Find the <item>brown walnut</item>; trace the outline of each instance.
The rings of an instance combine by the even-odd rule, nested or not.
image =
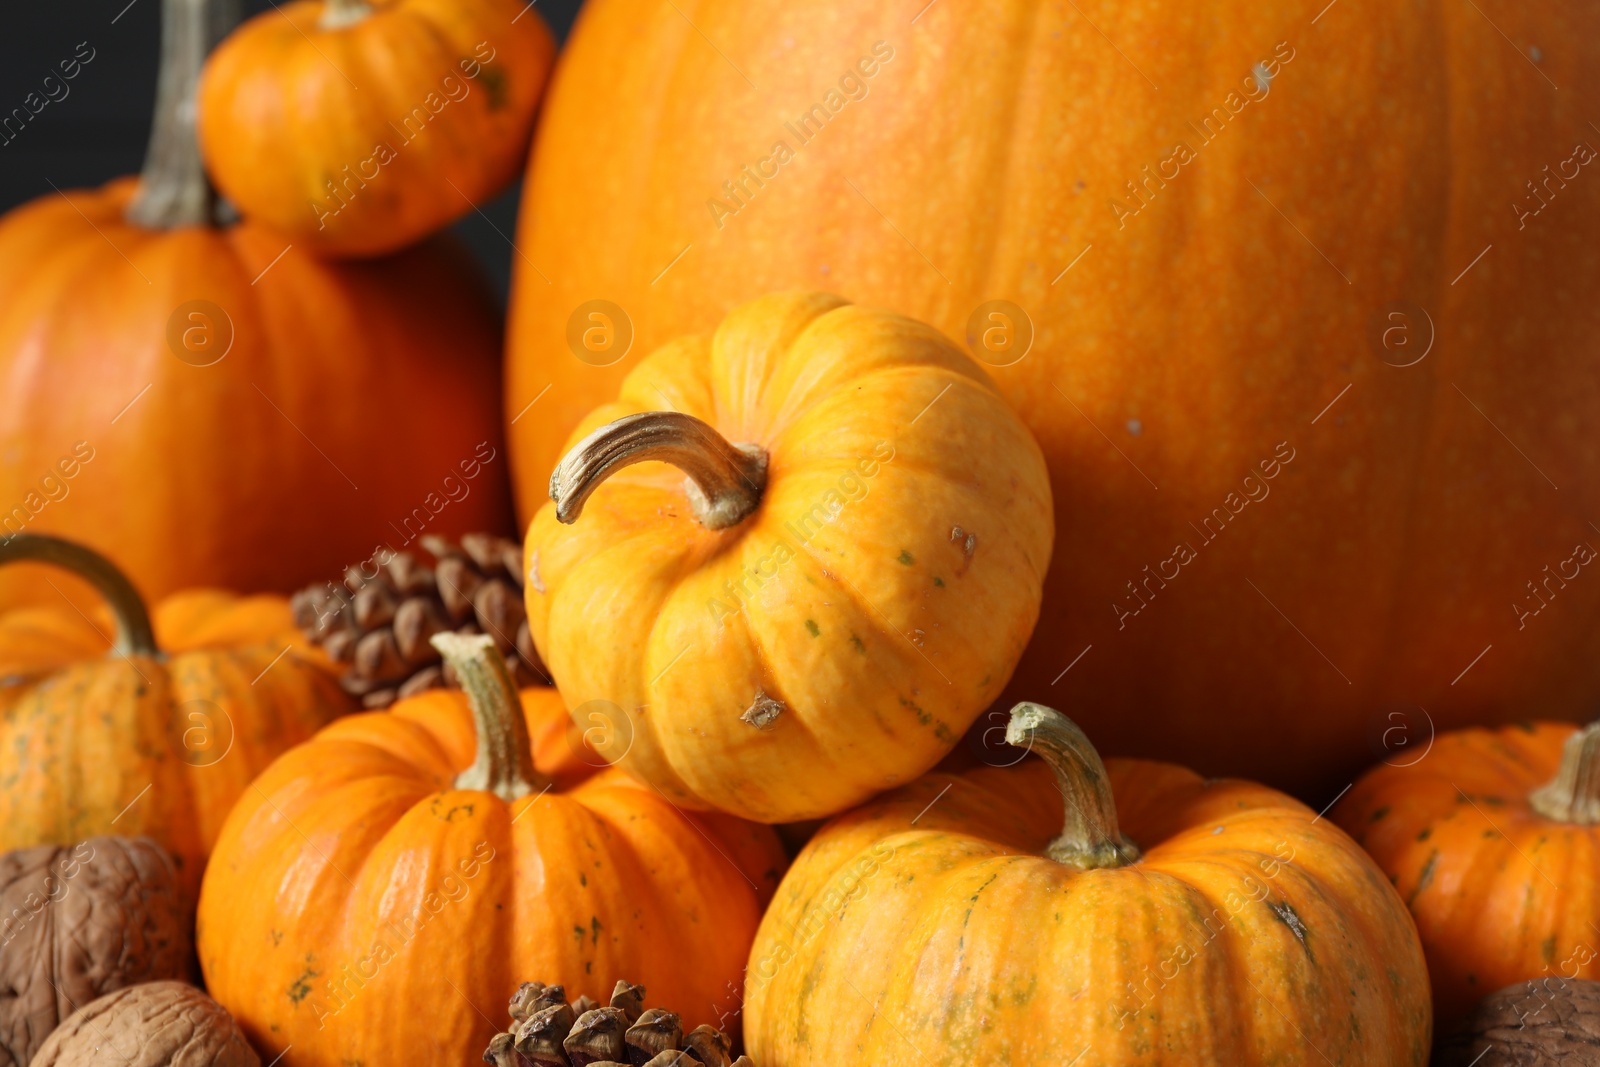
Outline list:
[[[1570,979],[1552,975],[1510,985],[1486,997],[1454,1032],[1440,1042],[1433,1062],[1436,1067],[1574,1067],[1587,1064],[1600,1064],[1600,982]]]
[[[114,990],[152,980],[191,977],[191,927],[173,863],[163,849],[150,839],[100,836],[66,847],[40,846],[0,854],[0,1067],[26,1067],[56,1026],[73,1011]]]
[[[198,989],[181,982],[163,981],[125,987],[86,1005],[68,1017],[43,1045],[31,1067],[96,1067],[113,1062],[120,1067],[186,1067],[191,1064],[212,1067],[260,1067],[260,1061],[233,1018],[221,1006]]]

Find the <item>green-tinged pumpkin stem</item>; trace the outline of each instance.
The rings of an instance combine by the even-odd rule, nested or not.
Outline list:
[[[1530,794],[1530,804],[1537,813],[1556,821],[1579,824],[1600,824],[1600,720],[1572,733],[1565,743],[1556,778]]]
[[[473,764],[457,776],[453,784],[457,789],[484,790],[510,801],[546,789],[549,783],[535,769],[520,698],[506,663],[489,636],[448,633],[435,634],[430,641],[452,668],[468,697],[476,728],[478,750]]]
[[[372,14],[374,7],[366,0],[326,0],[323,12],[318,21],[319,28],[326,30],[348,26],[360,21]]]
[[[197,86],[204,62],[213,47],[238,23],[241,13],[240,0],[163,0],[160,61],[151,134],[138,191],[126,210],[127,221],[151,229],[165,230],[185,226],[210,225],[216,221],[217,200],[204,169],[197,137]]]
[[[0,564],[28,561],[50,564],[70,571],[93,584],[107,602],[116,624],[116,632],[112,652],[117,655],[158,656],[159,652],[146,604],[128,577],[107,558],[82,544],[50,535],[21,533],[0,539]]]
[[[707,528],[714,530],[735,526],[759,506],[766,485],[767,452],[754,444],[731,444],[707,423],[688,414],[662,411],[625,416],[594,431],[571,449],[552,472],[549,493],[557,508],[557,518],[564,523],[576,522],[590,494],[611,474],[636,462],[659,461],[675,465],[687,475],[686,487],[694,517]]]
[[[1007,743],[1038,753],[1053,770],[1064,804],[1064,829],[1047,847],[1046,856],[1058,862],[1082,869],[1114,868],[1128,865],[1139,859],[1139,849],[1120,832],[1114,799],[1104,764],[1083,731],[1065,715],[1045,706],[1026,702],[1014,706],[1006,733]]]

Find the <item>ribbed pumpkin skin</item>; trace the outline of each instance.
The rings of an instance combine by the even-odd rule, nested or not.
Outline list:
[[[1410,917],[1368,858],[1341,832],[1293,800],[1250,782],[1203,779],[1184,768],[1141,761],[1107,761],[1122,829],[1145,853],[1132,867],[1083,872],[1043,857],[1044,846],[1061,829],[1062,805],[1046,765],[1031,759],[1015,768],[932,774],[832,822],[800,853],[762,922],[747,971],[745,1038],[754,1061],[779,1067],[813,1067],[850,1062],[883,1065],[1054,1064],[1229,1067],[1323,1062],[1345,1064],[1422,1066],[1428,1058],[1430,1023],[1426,970]]]
[[[326,264],[280,235],[247,223],[219,230],[189,226],[162,233],[127,225],[122,216],[137,182],[121,179],[96,190],[74,190],[33,201],[0,220],[0,425],[0,508],[41,497],[38,483],[82,440],[95,450],[59,501],[44,503],[23,529],[60,534],[95,548],[124,569],[149,601],[191,586],[287,591],[369,559],[379,543],[402,549],[400,529],[421,508],[433,533],[501,528],[508,520],[501,437],[496,425],[498,329],[492,304],[457,250],[434,244],[375,263]],[[234,326],[232,348],[214,366],[193,366],[177,357],[167,341],[176,314],[197,299],[222,308]],[[59,605],[59,595],[33,567],[17,566],[0,571],[0,606],[32,601]],[[495,457],[467,480],[458,466],[488,453]],[[446,499],[445,477],[468,490],[459,500]]]
[[[208,988],[231,1012],[267,1059],[285,1050],[284,1067],[469,1062],[479,1058],[516,987],[533,975],[565,984],[569,996],[607,997],[619,976],[630,975],[683,1012],[685,1030],[736,1008],[745,952],[784,864],[772,830],[720,816],[685,816],[655,792],[610,769],[578,785],[507,803],[487,792],[450,789],[452,778],[474,760],[473,721],[458,693],[428,693],[381,712],[346,717],[274,764],[232,813],[203,887],[196,941]]]
[[[508,353],[508,417],[550,388],[510,430],[521,516],[532,516],[569,432],[645,353],[672,337],[709,329],[731,308],[763,291],[817,287],[920,318],[960,341],[981,302],[1011,299],[1032,317],[1034,347],[1019,363],[990,371],[1049,459],[1059,535],[1038,630],[1009,691],[1018,700],[1050,692],[1112,754],[1168,759],[1291,788],[1319,808],[1372,759],[1364,740],[1375,707],[1421,703],[1443,728],[1511,718],[1529,706],[1555,718],[1588,714],[1600,689],[1600,581],[1575,581],[1522,632],[1511,604],[1593,532],[1569,501],[1600,499],[1600,376],[1594,373],[1600,311],[1600,184],[1587,164],[1520,228],[1516,210],[1582,141],[1599,149],[1600,7],[1575,1],[1428,3],[1185,0],[962,3],[728,0],[649,4],[594,0],[585,4],[549,89],[522,203],[517,260]],[[563,334],[575,307],[601,296],[625,309],[635,329],[633,355],[601,370],[568,355]],[[1427,357],[1408,369],[1383,364],[1368,335],[1390,302],[1410,300],[1427,311],[1437,336]],[[828,94],[882,40],[894,54],[805,145],[785,128]],[[1277,67],[1266,98],[1244,104],[1209,145],[1189,126],[1257,88],[1253,68],[1268,60]],[[1296,455],[1256,504],[1240,484],[1283,441]],[[739,180],[754,194],[719,227],[707,205]],[[1211,542],[1195,531],[1232,493],[1241,513]],[[781,140],[795,153],[759,188],[747,178]],[[1184,542],[1199,555],[1163,585],[1151,578]],[[1180,140],[1197,156],[1167,181],[1158,172]],[[1148,205],[1119,221],[1111,200],[1133,207],[1132,180]],[[1427,326],[1413,311],[1407,351],[1420,352]],[[1495,647],[1454,687],[1450,684],[1489,643]]]
[[[79,663],[31,683],[0,689],[0,775],[0,849],[70,843],[95,834],[149,835],[171,852],[189,892],[198,891],[200,873],[232,805],[270,761],[351,707],[331,673],[276,644],[246,647],[177,653],[160,660],[149,656],[108,657]]]
[[[1411,766],[1379,766],[1358,781],[1330,816],[1363,846],[1392,881],[1413,914],[1427,954],[1439,1027],[1446,1028],[1491,992],[1519,981],[1548,977],[1600,979],[1600,937],[1593,925],[1600,912],[1600,827],[1557,822],[1531,809],[1528,794],[1555,777],[1564,742],[1575,730],[1568,724],[1539,723],[1493,730],[1471,729],[1439,736],[1428,755]]]
[[[271,224],[305,247],[340,255],[375,255],[394,251],[425,237],[499,192],[520,171],[537,104],[554,56],[554,40],[537,12],[514,0],[376,0],[370,14],[350,24],[325,29],[318,24],[329,6],[319,0],[297,0],[258,15],[233,33],[208,60],[199,91],[199,133],[208,168],[220,188],[250,218]]]
[[[690,511],[682,471],[661,462],[624,468],[598,487],[575,524],[563,526],[550,505],[537,514],[525,537],[529,629],[570,709],[605,700],[629,718],[597,738],[596,749],[689,807],[718,809],[768,823],[830,815],[931,768],[1004,685],[1034,623],[1053,532],[1047,478],[1037,446],[973,361],[923,324],[820,294],[778,294],[756,300],[730,314],[713,337],[685,338],[664,347],[629,375],[616,402],[599,407],[579,424],[572,441],[627,414],[676,410],[706,420],[730,442],[760,445],[770,456],[759,509],[734,527],[707,531]],[[764,730],[741,718],[760,692],[785,707]]]

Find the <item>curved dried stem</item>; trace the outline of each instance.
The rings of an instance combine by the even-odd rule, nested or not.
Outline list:
[[[1045,706],[1024,702],[1013,707],[1006,733],[1007,743],[1037,752],[1053,770],[1064,805],[1064,830],[1047,846],[1046,855],[1055,861],[1082,869],[1116,868],[1138,861],[1140,850],[1120,832],[1115,804],[1104,764],[1083,731],[1065,715]]]
[[[753,444],[731,444],[703,420],[678,412],[647,412],[623,417],[598,429],[572,448],[556,467],[550,481],[550,498],[556,503],[559,522],[575,523],[591,493],[610,475],[629,465],[646,461],[662,461],[676,466],[687,474],[686,488],[695,517],[706,528],[716,530],[734,526],[758,508],[766,483],[767,452]]]
[[[145,602],[128,577],[107,558],[84,545],[50,535],[21,533],[0,539],[0,564],[25,561],[41,562],[63,568],[90,582],[105,599],[112,612],[117,630],[113,645],[113,654],[124,656],[138,655],[155,657],[160,654]]]

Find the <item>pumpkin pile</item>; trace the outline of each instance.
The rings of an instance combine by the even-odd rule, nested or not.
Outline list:
[[[573,994],[601,998],[620,972],[637,976],[671,1003],[684,1005],[686,1025],[709,1023],[737,985],[750,941],[785,862],[772,830],[717,813],[689,813],[619,770],[607,770],[560,789],[536,768],[518,693],[491,636],[442,633],[431,638],[464,690],[431,690],[382,710],[343,717],[272,765],[233,808],[214,851],[200,899],[196,940],[207,989],[273,1057],[291,1046],[294,1063],[332,1067],[351,1061],[403,1063],[418,1049],[481,1049],[493,1033],[477,1006],[504,1001],[528,973],[558,975]]]
[[[526,0],[288,0],[240,24],[238,0],[165,0],[150,145],[140,175],[38,198],[0,219],[0,1067],[351,1067],[747,1067],[1461,1065],[1585,1062],[1600,1036],[1600,721],[1600,603],[1593,526],[1573,502],[1600,498],[1600,377],[1593,374],[1600,201],[1585,122],[1599,111],[1600,14],[1568,0],[1494,12],[1344,4],[937,4],[587,0],[565,50]],[[444,231],[523,179],[507,310]],[[1397,759],[1390,710],[1421,701],[1430,726]]]

